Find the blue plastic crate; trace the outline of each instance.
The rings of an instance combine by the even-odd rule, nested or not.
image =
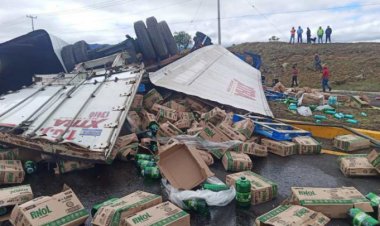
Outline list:
[[[265,90],[265,95],[268,101],[272,101],[284,99],[288,96],[287,95],[282,93],[268,90]]]
[[[284,123],[268,122],[255,122],[254,134],[255,133],[264,136],[273,140],[280,141],[291,141],[294,137],[301,136],[312,136],[311,132],[300,129]]]

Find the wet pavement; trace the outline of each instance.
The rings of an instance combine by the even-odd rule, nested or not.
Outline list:
[[[225,207],[214,207],[210,209],[210,217],[205,217],[194,214],[191,215],[191,225],[216,225],[221,226],[226,225],[240,225],[244,226],[253,225],[256,217],[272,209],[289,197],[291,186],[337,187],[344,186],[354,186],[364,194],[371,192],[380,193],[380,182],[379,177],[351,178],[345,177],[341,172],[337,163],[337,156],[329,155],[298,155],[286,157],[269,154],[268,158],[253,158],[253,171],[278,183],[278,197],[272,201],[264,204],[253,206],[248,210],[236,209],[234,201]],[[138,190],[142,190],[153,193],[163,195],[165,200],[168,200],[162,189],[159,181],[144,180],[139,174],[137,168],[133,162],[116,162],[111,165],[98,165],[94,168],[89,170],[79,171],[57,176],[53,173],[52,169],[48,170],[48,166],[45,164],[38,174],[28,176],[24,183],[31,184],[35,197],[46,195],[52,195],[61,191],[64,183],[72,188],[82,202],[85,207],[90,210],[94,204],[105,200],[112,197],[121,197]],[[210,169],[224,182],[227,174],[219,160]],[[334,220],[328,225],[349,225],[349,222],[345,220]],[[86,225],[90,225],[90,220],[89,218]]]

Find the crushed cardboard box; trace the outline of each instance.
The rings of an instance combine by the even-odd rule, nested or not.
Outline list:
[[[33,193],[31,188],[30,185],[22,185],[18,186],[5,188],[0,189],[0,200],[1,200],[0,204],[0,208],[6,208],[10,212],[5,215],[0,216],[0,222],[4,221],[9,219],[11,210],[15,205],[19,205],[33,199]]]
[[[138,151],[139,145],[139,143],[135,142],[137,143],[132,143],[124,147],[119,149],[118,151],[117,158],[118,159],[122,161],[129,161],[128,155],[136,155]]]
[[[156,115],[150,113],[144,109],[142,109],[140,113],[141,115],[142,125],[144,129],[147,129],[151,123],[156,122],[157,122],[156,119]]]
[[[380,172],[377,172],[375,168],[369,161],[367,157],[367,154],[359,154],[355,155],[350,155],[342,156],[339,158],[340,168],[342,172],[345,176],[378,176]]]
[[[245,119],[234,123],[233,125],[233,129],[234,128],[241,133],[248,139],[250,139],[254,130],[254,126],[255,126],[252,120],[250,119]]]
[[[201,119],[205,120],[206,121],[211,123],[216,126],[223,122],[226,117],[226,112],[217,107],[215,107],[215,108],[208,112],[201,115]]]
[[[294,142],[284,141],[276,141],[265,138],[263,138],[262,140],[261,138],[261,143],[266,146],[267,146],[269,152],[270,152],[274,154],[279,155],[283,157],[297,154],[298,152],[298,146]]]
[[[267,157],[268,155],[268,151],[267,146],[258,144],[259,143],[251,142],[242,142],[238,147],[238,152],[243,153],[250,155],[261,157]]]
[[[190,215],[170,202],[165,202],[149,208],[139,212],[132,216],[126,219],[126,226],[146,226],[150,225],[169,226],[190,226]]]
[[[299,100],[303,106],[315,105],[320,106],[318,105],[323,105],[324,101],[324,97],[323,94],[317,93],[304,93]]]
[[[330,218],[347,218],[347,213],[350,208],[359,208],[366,212],[373,212],[373,209],[369,200],[363,195],[354,187],[328,188],[304,187],[292,187],[291,190],[292,192],[291,203],[304,206],[315,211],[320,212]]]
[[[210,123],[207,123],[203,129],[199,134],[200,137],[206,140],[216,142],[223,142],[231,140],[219,129],[219,128],[214,125]]]
[[[160,170],[160,171],[169,182],[174,187],[178,189],[184,189],[189,190],[199,185],[203,182],[209,177],[215,175],[210,170],[198,152],[194,150],[189,149],[186,145],[175,141],[164,149],[160,150],[159,156],[159,160],[157,164]]]
[[[330,219],[321,213],[312,210],[302,206],[294,205],[281,205],[276,208],[258,217],[255,222],[257,226],[299,226],[303,225],[314,226],[323,226],[327,224],[330,220]]]
[[[10,222],[15,226],[23,226],[46,225],[54,225],[71,226],[80,225],[84,223],[89,216],[89,214],[75,194],[71,189],[65,186],[64,190],[60,193],[56,194],[52,196],[43,196],[39,197],[27,202],[20,205],[16,205],[11,214],[10,218]]]
[[[246,141],[247,139],[243,134],[235,130],[229,125],[227,123],[221,122],[218,127],[222,132],[223,133],[231,140],[233,140]]]
[[[241,177],[245,177],[251,184],[251,204],[254,205],[262,203],[269,201],[273,199],[277,196],[278,187],[276,183],[257,174],[250,171],[243,171],[245,172],[241,172],[227,175],[226,178],[226,184],[230,186],[235,186],[236,181]]]
[[[317,141],[311,137],[307,136],[300,136],[293,138],[293,142],[295,142],[298,146],[298,154],[320,154],[321,150],[321,144]]]
[[[160,129],[158,131],[157,136],[162,137],[171,137],[183,134],[183,132],[173,124],[169,122],[165,122],[165,123],[160,124]]]
[[[138,212],[148,208],[152,207],[161,203],[162,201],[162,197],[158,195],[153,194],[142,191],[136,191],[124,197],[115,200],[108,204],[101,207],[96,213],[91,223],[97,226],[117,226],[126,225],[125,219],[129,217]]]
[[[222,159],[222,163],[226,171],[241,171],[250,170],[252,167],[252,162],[250,158],[247,154],[242,153],[238,153],[229,151],[227,151],[224,155]]]
[[[147,109],[151,109],[154,104],[156,103],[160,104],[161,102],[162,104],[163,98],[160,94],[156,89],[152,89],[147,93],[145,94],[143,100],[143,104],[146,110]]]
[[[58,161],[55,168],[54,169],[55,174],[62,174],[74,171],[88,169],[93,168],[95,165],[92,163],[76,161],[60,160],[62,161]]]
[[[201,157],[208,166],[213,164],[214,162],[214,160],[211,154],[207,151],[201,150],[196,148],[195,146],[186,144],[187,145],[189,149],[194,150],[199,153]]]
[[[380,155],[376,150],[372,150],[368,155],[367,157],[370,163],[374,166],[376,170],[380,173]]]
[[[349,134],[347,135],[343,135],[335,137],[333,141],[334,147],[341,150],[349,152],[352,151],[369,148],[371,145],[370,140],[367,139],[353,134]]]
[[[0,184],[8,184],[21,183],[24,181],[25,173],[23,167],[22,162],[18,160],[0,160]]]

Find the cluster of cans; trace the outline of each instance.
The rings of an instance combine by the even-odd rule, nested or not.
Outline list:
[[[160,170],[159,169],[156,163],[156,161],[155,156],[146,154],[137,154],[135,157],[136,161],[138,166],[141,171],[141,175],[146,178],[154,179],[158,179],[161,178]]]

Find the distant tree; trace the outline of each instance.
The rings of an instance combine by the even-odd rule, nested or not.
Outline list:
[[[280,38],[276,37],[277,36],[273,36],[269,38],[269,42],[278,42]]]
[[[185,31],[181,31],[179,32],[174,32],[174,38],[178,47],[180,48],[187,49],[187,48],[192,42],[191,36],[187,33]]]

